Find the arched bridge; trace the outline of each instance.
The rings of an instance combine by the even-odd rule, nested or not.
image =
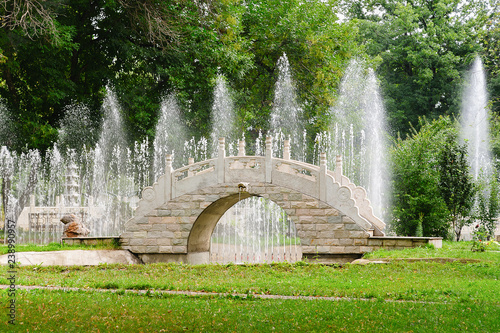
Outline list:
[[[301,241],[303,256],[325,259],[346,256],[358,256],[381,246],[385,224],[374,215],[364,189],[355,185],[342,174],[341,159],[337,157],[336,170],[327,170],[326,155],[321,153],[319,166],[290,159],[290,144],[285,142],[283,159],[272,157],[272,139],[267,137],[265,156],[245,156],[244,143],[240,143],[238,156],[225,157],[225,140],[220,138],[217,158],[193,163],[173,171],[171,156],[167,156],[166,171],[153,186],[145,188],[133,218],[126,223],[124,232],[121,236],[122,247],[139,255],[144,262],[179,261],[194,263],[205,263],[209,261],[210,237],[220,217],[238,201],[253,196],[268,198],[280,206],[294,223]]]

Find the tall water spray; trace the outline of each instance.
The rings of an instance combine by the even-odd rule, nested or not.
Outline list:
[[[119,103],[115,93],[111,88],[107,87],[107,92],[102,107],[104,111],[104,119],[101,132],[98,143],[98,145],[102,150],[104,159],[108,161],[112,158],[113,154],[121,154],[121,152],[126,146],[126,141],[122,118],[121,116]]]
[[[217,75],[216,84],[214,92],[214,98],[212,108],[212,127],[211,134],[212,156],[215,156],[218,147],[217,142],[220,137],[224,137],[228,145],[230,152],[236,148],[235,141],[237,139],[236,134],[237,130],[236,126],[233,102],[224,77],[221,75]]]
[[[488,99],[486,84],[486,77],[481,58],[477,57],[476,58],[467,74],[466,85],[462,96],[461,125],[462,127],[461,136],[464,141],[468,143],[468,155],[471,171],[475,179],[484,176],[487,180],[492,170],[492,159],[490,150],[489,135],[489,117],[487,105]]]
[[[285,53],[279,59],[277,63],[278,76],[275,87],[273,105],[271,116],[270,133],[273,137],[274,149],[275,153],[279,153],[279,147],[283,147],[283,141],[289,139],[291,143],[291,150],[293,158],[299,160],[305,160],[304,128],[302,118],[302,109],[298,103],[290,66],[288,59]]]
[[[329,168],[333,169],[335,165],[335,156],[340,154],[343,158],[343,171],[355,183],[366,188],[375,214],[384,220],[390,196],[389,191],[390,172],[387,162],[388,155],[387,150],[387,128],[385,111],[376,76],[372,69],[368,69],[363,61],[353,59],[346,70],[340,86],[340,92],[337,103],[331,110],[332,118],[332,124],[328,133],[320,133],[317,138],[316,154],[322,151],[327,153]]]
[[[154,154],[154,179],[157,180],[159,176],[164,173],[165,165],[165,160],[166,154],[172,154],[174,157],[174,168],[180,168],[184,162],[183,155],[184,144],[186,140],[185,127],[181,119],[180,109],[174,94],[171,94],[162,100],[160,111],[160,116],[156,126],[154,144],[153,142]]]
[[[132,148],[127,147],[117,100],[115,94],[109,89],[103,104],[104,118],[100,138],[94,148],[97,125],[90,119],[91,111],[82,105],[72,105],[65,110],[66,114],[61,123],[61,129],[58,142],[51,148],[47,150],[43,158],[38,150],[32,149],[26,152],[17,153],[4,146],[0,150],[0,180],[3,184],[0,196],[3,211],[7,218],[16,221],[18,242],[45,243],[60,240],[63,225],[59,220],[65,214],[77,214],[91,231],[90,236],[118,236],[122,231],[124,223],[130,218],[138,200],[138,194],[140,190],[151,183],[149,177],[151,166],[148,141],[136,142]]]
[[[6,106],[5,106],[0,99],[0,146],[8,146],[12,145],[15,141],[16,137],[14,127],[14,122]]]
[[[389,187],[390,175],[387,162],[388,156],[387,131],[387,127],[385,111],[377,80],[373,70],[369,69],[365,90],[364,119],[364,126],[366,138],[366,154],[367,156],[364,169],[368,171],[367,191],[376,215],[384,218],[390,197],[388,191]]]
[[[367,83],[366,77],[367,75],[366,67],[363,61],[354,58],[349,64],[345,72],[340,85],[338,99],[335,106],[332,109],[332,113],[334,117],[334,124],[338,124],[342,128],[349,128],[349,126],[353,126],[353,130],[357,132],[363,130],[364,124],[363,117],[365,113],[365,101],[364,94],[366,89]]]
[[[64,150],[68,148],[73,149],[83,149],[83,147],[89,148],[94,145],[97,140],[97,137],[99,133],[98,126],[92,116],[92,111],[86,105],[80,104],[74,104],[64,108],[64,116],[60,123],[60,127],[58,136],[57,145],[59,148]]]

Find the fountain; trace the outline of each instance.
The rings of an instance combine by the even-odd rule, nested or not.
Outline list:
[[[170,154],[174,155],[174,167],[179,167],[186,163],[187,159],[183,159],[182,153],[184,148],[184,144],[186,140],[186,136],[183,122],[182,122],[180,110],[174,94],[170,94],[161,102],[160,116],[155,131],[155,137],[153,145],[154,153],[154,179],[157,179],[165,171],[165,158],[166,154]]]
[[[0,146],[8,146],[13,145],[16,139],[14,127],[14,122],[11,116],[8,111],[7,107],[3,104],[0,99]]]
[[[326,152],[328,157],[328,166],[333,169],[335,165],[335,155],[343,155],[343,169],[346,175],[354,182],[366,188],[376,216],[380,216],[383,220],[387,220],[388,201],[390,197],[388,185],[390,181],[390,174],[385,157],[387,154],[387,133],[385,112],[376,76],[372,69],[366,69],[366,65],[361,60],[353,59],[347,69],[340,86],[340,92],[337,103],[331,110],[332,118],[331,129],[327,132],[319,133],[316,139],[315,156],[322,152]]]
[[[94,149],[84,144],[77,146],[79,136],[84,143],[86,136],[85,129],[93,133],[93,128],[87,108],[77,105],[67,108],[60,135],[59,141],[42,157],[36,149],[21,153],[11,152],[4,146],[0,151],[0,178],[3,183],[2,198],[2,206],[6,217],[17,222],[18,234],[17,242],[44,243],[59,240],[62,233],[61,217],[68,214],[77,215],[91,230],[90,236],[96,237],[107,236],[117,236],[121,233],[124,223],[131,215],[138,199],[138,191],[150,183],[149,145],[147,140],[141,143],[135,143],[133,150],[127,147],[121,124],[119,108],[116,97],[109,88],[103,105],[104,117],[100,138]]]
[[[385,221],[387,216],[388,202],[390,196],[388,188],[390,174],[387,163],[387,127],[384,107],[376,77],[372,69],[369,69],[365,91],[365,98],[364,111],[365,109],[364,123],[366,148],[367,154],[364,163],[364,169],[368,171],[368,179],[366,187],[376,216],[380,216]]]
[[[212,157],[216,156],[218,147],[217,142],[220,137],[224,137],[228,143],[229,154],[234,155],[236,146],[234,143],[237,139],[237,129],[233,107],[233,103],[225,79],[222,75],[218,75],[214,92],[214,98],[212,108],[212,128],[210,137],[211,141],[212,151],[211,155]]]
[[[489,126],[490,122],[488,106],[488,98],[486,82],[486,74],[480,57],[476,57],[466,76],[466,82],[462,97],[461,114],[461,132],[460,130],[461,141],[467,144],[468,150],[468,159],[472,174],[477,183],[483,183],[484,187],[481,193],[476,197],[476,209],[481,196],[487,202],[490,197],[491,179],[494,175],[494,168],[490,146],[490,130]],[[465,226],[463,231],[461,239],[466,240],[471,240],[473,231],[471,227]],[[500,225],[497,224],[495,234],[500,234]]]
[[[293,157],[298,160],[305,161],[306,157],[306,145],[304,141],[305,138],[302,118],[302,110],[297,101],[295,90],[295,86],[293,82],[289,61],[285,53],[279,58],[277,65],[278,74],[274,94],[273,106],[272,110],[269,135],[273,136],[273,150],[276,156],[282,156],[282,148],[284,144],[284,140],[289,140],[291,144],[291,153]]]
[[[59,149],[65,150],[69,149],[80,150],[83,146],[90,147],[98,140],[99,130],[99,125],[92,118],[92,112],[86,105],[80,104],[74,104],[64,108],[64,116],[60,122],[60,128],[58,132],[58,136],[57,145]]]
[[[481,59],[477,56],[468,73],[466,80],[466,85],[462,97],[461,126],[462,124],[461,134],[462,140],[468,144],[468,155],[472,173],[475,179],[482,177],[488,178],[491,173],[493,164],[490,151],[489,122],[489,115],[487,106],[488,100],[486,85],[486,78]]]

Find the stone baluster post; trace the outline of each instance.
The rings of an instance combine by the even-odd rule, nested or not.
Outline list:
[[[341,184],[342,186],[342,177],[343,173],[342,168],[342,157],[341,155],[337,155],[336,158],[336,165],[334,173],[335,175],[335,181]]]
[[[273,155],[272,146],[272,137],[266,137],[266,141],[265,162],[265,166],[266,182],[271,183],[272,179],[272,159]]]
[[[188,165],[190,165],[194,164],[194,158],[190,157],[189,159],[188,157]],[[188,177],[190,177],[194,175],[194,173],[188,169]]]
[[[288,160],[290,160],[290,140],[284,140],[284,146],[283,159]]]
[[[244,156],[246,155],[245,146],[245,142],[244,140],[240,140],[239,142],[238,151],[238,156]]]
[[[326,190],[327,170],[327,162],[326,153],[321,153],[320,156],[320,163],[319,184],[319,194],[320,200],[325,201],[326,201],[327,192]]]
[[[218,183],[224,183],[225,181],[225,138],[219,138],[218,143],[218,150],[217,171],[217,179]]]
[[[164,187],[165,185],[164,193],[165,201],[172,200],[170,199],[174,196],[172,194],[173,190],[172,181],[172,171],[173,173],[172,166],[172,155],[167,153],[166,158],[165,176],[165,180]]]

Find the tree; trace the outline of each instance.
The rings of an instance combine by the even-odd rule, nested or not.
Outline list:
[[[455,130],[452,121],[447,117],[443,117],[430,123],[422,119],[420,123],[422,129],[418,132],[413,129],[413,133],[404,140],[400,138],[396,141],[391,153],[391,158],[393,174],[392,182],[393,192],[393,217],[390,227],[397,235],[412,236],[434,236],[447,237],[449,229],[449,211],[439,189],[439,172],[437,167],[440,150],[447,137],[452,136]]]
[[[500,211],[498,173],[496,169],[492,174],[490,179],[485,182],[481,182],[478,193],[477,218],[479,223],[485,231],[487,239],[493,237],[496,228],[498,215]]]
[[[101,106],[106,85],[113,86],[122,104],[131,141],[154,135],[154,128],[161,99],[165,93],[176,91],[185,109],[186,120],[194,133],[207,129],[213,83],[220,67],[239,77],[248,67],[248,58],[244,52],[238,52],[237,32],[239,22],[232,17],[241,11],[238,1],[217,2],[176,0],[165,2],[152,1],[54,0],[42,2],[27,0],[11,2],[0,8],[0,48],[2,55],[0,62],[0,97],[3,97],[18,127],[17,132],[20,139],[16,148],[21,149],[25,147],[47,149],[57,138],[57,130],[69,105],[84,103],[92,110],[91,116],[98,120],[102,119]]]
[[[466,145],[459,145],[455,136],[451,135],[446,138],[445,143],[440,149],[438,164],[439,177],[439,181],[438,185],[441,196],[446,204],[451,218],[451,226],[455,234],[457,242],[460,238],[461,232],[464,226],[469,225],[473,222],[471,214],[474,202],[476,191],[475,185],[469,170],[467,158],[467,149]]]
[[[482,55],[485,68],[489,72],[488,88],[491,98],[491,106],[490,108],[493,114],[500,114],[500,4],[498,1],[492,10],[486,22],[486,28],[481,39],[481,43],[483,48]]]

